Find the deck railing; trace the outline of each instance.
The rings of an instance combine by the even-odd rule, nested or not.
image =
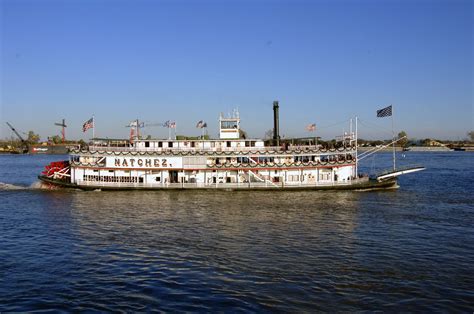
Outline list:
[[[284,152],[290,152],[299,151],[303,152],[308,151],[328,152],[350,152],[355,151],[355,147],[349,147],[334,149],[326,149],[313,145],[302,145],[300,146],[290,146],[287,148],[279,146],[249,147],[221,147],[188,147],[190,148],[182,147],[175,148],[161,147],[157,148],[143,147],[138,148],[136,147],[123,147],[101,146],[89,146],[87,151],[97,152],[95,151],[104,152],[167,152],[171,153],[176,152],[258,152],[265,152],[269,151]],[[84,150],[77,150],[77,152],[84,152]]]
[[[257,188],[294,188],[309,187],[344,186],[360,183],[367,182],[369,178],[365,177],[342,182],[333,182],[335,181],[309,183],[299,182],[251,182],[229,183],[213,183],[209,184],[203,183],[132,183],[114,182],[84,181],[80,180],[76,183],[81,186],[86,186],[115,188],[156,189],[234,189]]]

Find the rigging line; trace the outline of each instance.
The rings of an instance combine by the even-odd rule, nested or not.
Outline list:
[[[359,122],[365,126],[370,127],[368,128],[373,128],[374,126],[379,129],[387,133],[388,134],[392,135],[392,131],[380,126],[376,124],[365,121],[364,121],[361,119],[359,119]],[[366,124],[371,124],[372,126],[372,127],[369,125]]]

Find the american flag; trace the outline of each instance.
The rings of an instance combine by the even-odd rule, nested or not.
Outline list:
[[[392,105],[389,106],[379,110],[377,110],[377,117],[383,117],[392,116]]]
[[[305,127],[306,131],[312,132],[316,130],[316,126],[313,122],[313,124],[310,124]]]
[[[86,132],[88,129],[93,128],[94,128],[94,118],[92,117],[83,124],[83,132]]]
[[[168,120],[169,121],[164,122],[163,125],[164,127],[171,128],[176,128],[176,122]]]
[[[205,128],[207,127],[207,123],[202,120],[201,120],[197,123],[196,128]]]

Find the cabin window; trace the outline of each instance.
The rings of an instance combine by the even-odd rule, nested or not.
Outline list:
[[[250,143],[251,147],[255,147],[256,142],[255,141],[251,141]]]
[[[227,147],[231,147],[231,141],[227,141]]]
[[[173,142],[168,142],[168,147],[171,148],[173,147]]]
[[[195,142],[191,142],[191,147],[195,148],[193,147],[195,147]]]
[[[161,181],[161,177],[156,177],[155,180],[156,182],[160,182]]]
[[[145,142],[145,147],[150,147],[150,142],[148,141]]]
[[[245,141],[245,147],[249,147],[250,146],[250,142],[249,141]]]
[[[238,128],[237,123],[236,121],[221,121],[221,129],[236,129]]]
[[[163,142],[158,142],[158,146],[160,149],[163,145]]]

